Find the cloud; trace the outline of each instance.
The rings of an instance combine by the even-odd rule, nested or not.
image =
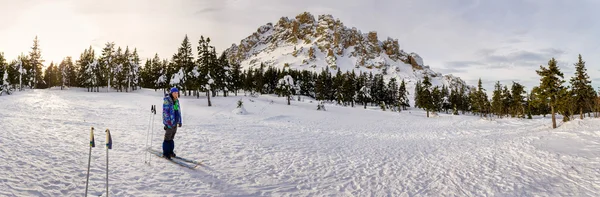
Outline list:
[[[524,42],[523,40],[516,38],[511,38],[505,41],[507,44],[515,44]]]
[[[208,8],[203,8],[195,12],[195,14],[208,14],[221,11],[222,9],[223,11],[223,8],[217,7],[206,7]]]
[[[475,55],[479,57],[478,60],[457,61],[445,62],[449,67],[456,68],[468,68],[479,69],[483,68],[496,69],[502,69],[518,67],[535,68],[540,65],[544,65],[553,57],[558,57],[566,52],[563,50],[552,48],[546,48],[534,51],[521,49],[519,50],[512,49],[510,53],[502,52],[503,48],[489,49],[480,49],[475,52]]]
[[[436,71],[438,71],[444,74],[451,74],[466,73],[470,71],[464,69],[448,68],[437,68]]]
[[[445,62],[446,68],[452,68],[456,69],[461,68],[471,68],[469,67],[484,65],[480,62],[476,61],[449,61],[451,62]]]

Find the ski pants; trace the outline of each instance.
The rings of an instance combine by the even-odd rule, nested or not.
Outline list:
[[[173,140],[175,135],[177,131],[177,126],[176,126],[172,128],[167,128],[165,131],[165,135],[164,140],[166,141]]]

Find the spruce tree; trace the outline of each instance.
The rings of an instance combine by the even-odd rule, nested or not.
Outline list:
[[[590,105],[590,101],[592,101],[593,97],[592,93],[593,89],[590,91],[591,86],[591,82],[587,73],[586,74],[587,69],[585,67],[585,63],[582,59],[582,55],[578,55],[578,62],[574,64],[576,68],[575,75],[571,78],[570,83],[572,87],[572,91],[574,95],[574,103],[577,108],[580,115],[580,119],[584,119],[584,109],[587,109]]]
[[[563,115],[563,122],[571,121],[574,114],[578,109],[578,106],[576,105],[575,98],[576,98],[574,92],[570,90],[570,87],[564,87],[559,91],[556,103],[556,107],[555,108],[556,112]]]
[[[81,87],[80,83],[78,79],[78,75],[79,71],[77,66],[75,64],[72,57],[71,56],[67,56],[66,59],[66,65],[65,72],[67,76],[65,78],[65,85],[68,87]]]
[[[232,63],[231,76],[231,81],[233,89],[235,96],[237,96],[239,90],[242,89],[242,84],[244,80],[242,78],[241,65],[238,63],[234,63],[233,65]]]
[[[400,85],[398,93],[399,99],[399,103],[402,108],[402,110],[406,110],[407,107],[410,107],[408,96],[409,93],[408,92],[406,88],[405,80],[403,79]]]
[[[541,77],[540,82],[540,86],[542,97],[547,100],[547,102],[550,106],[552,117],[552,127],[556,129],[556,121],[555,112],[556,114],[555,107],[557,106],[558,102],[559,93],[564,89],[562,85],[564,82],[563,78],[565,77],[558,67],[555,59],[553,57],[548,63],[548,68],[546,68],[541,65],[539,70],[536,70],[536,73]]]
[[[502,112],[504,105],[503,107],[502,97],[503,99],[502,90],[502,86],[498,80],[496,84],[495,84],[492,98],[492,102],[491,104],[493,113],[497,115],[497,117],[501,117],[503,112]]]
[[[166,63],[166,60],[162,61],[156,52],[154,57],[151,61],[152,64],[149,76],[151,84],[151,87],[155,89],[156,92],[158,88],[159,89],[163,89],[167,88],[166,86],[166,82],[165,82],[167,78],[166,74],[168,63]]]
[[[99,70],[97,61],[95,59],[95,52],[90,45],[89,49],[85,49],[83,53],[80,56],[79,60],[77,60],[77,65],[80,69],[79,70],[79,78],[82,86],[87,88],[89,92],[98,91],[99,81],[96,74]],[[96,90],[93,89],[96,88]]]
[[[44,86],[43,87],[47,88],[51,88],[55,85],[54,82],[54,73],[54,62],[51,62],[49,66],[48,66],[44,72],[44,78],[43,76],[44,82]]]
[[[436,112],[440,112],[442,109],[442,105],[443,97],[442,92],[439,86],[435,86],[432,91],[431,93],[432,105],[431,111]]]
[[[386,104],[389,106],[399,106],[398,104],[399,94],[398,85],[396,79],[397,78],[391,78],[387,86],[387,92],[386,97],[387,95]]]
[[[175,72],[172,77],[170,85],[176,86],[181,88],[180,92],[184,95],[189,95],[192,87],[193,81],[193,76],[192,71],[195,65],[192,51],[192,47],[187,34],[186,34],[177,52],[173,56],[173,68]]]
[[[422,108],[421,104],[420,95],[422,88],[422,83],[419,79],[416,83],[415,88],[414,94],[415,93],[414,97],[415,105],[416,108]]]
[[[520,118],[524,117],[525,109],[524,110],[525,96],[522,94],[525,94],[525,87],[517,82],[513,82],[513,84],[511,90],[512,100],[511,107],[513,116],[520,117]]]
[[[32,50],[29,54],[29,62],[31,67],[32,75],[31,81],[30,88],[36,88],[44,83],[42,76],[42,68],[44,60],[42,58],[41,54],[41,50],[39,47],[39,41],[37,36],[36,36],[33,42]]]
[[[9,78],[8,71],[8,65],[4,56],[4,52],[0,52],[0,93],[1,95],[3,91],[8,91],[9,87],[8,88],[9,84],[8,79]]]
[[[147,59],[144,65],[140,70],[140,74],[141,86],[144,88],[153,88],[152,83],[151,70],[153,70],[152,65],[152,59]]]
[[[117,57],[116,58],[115,43],[113,42],[107,42],[102,50],[101,55],[99,59],[99,68],[100,72],[96,73],[96,78],[99,80],[100,84],[107,86],[107,91],[111,91],[110,90],[114,82],[114,71],[116,67]]]
[[[129,60],[130,64],[130,71],[128,77],[128,86],[132,91],[137,90],[137,88],[141,86],[140,81],[140,67],[141,61],[139,57],[139,55],[137,51],[137,48],[134,48],[134,50]]]
[[[442,108],[441,109],[445,111],[446,114],[448,114],[448,112],[451,108],[452,110],[452,105],[450,103],[450,92],[447,86],[443,85],[442,84],[441,93],[442,99],[441,104]]]
[[[422,85],[419,89],[420,89],[419,96],[419,106],[424,109],[425,109],[427,113],[427,117],[429,117],[429,112],[433,110],[434,109],[433,96],[431,92],[431,87],[432,85],[430,81],[428,76],[425,76],[423,80]]]
[[[502,94],[502,98],[503,114],[507,116],[511,115],[511,105],[513,101],[511,92],[510,91],[506,85],[503,86]]]

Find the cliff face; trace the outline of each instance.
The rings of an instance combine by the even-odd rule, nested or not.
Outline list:
[[[224,51],[231,63],[241,63],[243,68],[250,68],[263,63],[268,66],[281,67],[288,67],[294,69],[305,69],[319,71],[327,65],[333,73],[339,68],[343,71],[355,70],[357,72],[364,72],[383,73],[387,79],[394,77],[405,80],[412,85],[425,75],[429,75],[435,85],[455,83],[465,83],[461,79],[451,76],[444,76],[440,73],[436,73],[423,63],[423,59],[417,53],[408,53],[401,49],[397,39],[387,38],[381,41],[375,31],[363,33],[355,28],[346,27],[341,21],[330,15],[319,15],[317,19],[307,11],[292,19],[285,17],[280,18],[276,24],[268,23],[258,28],[256,32],[244,39],[238,44],[234,44]]]

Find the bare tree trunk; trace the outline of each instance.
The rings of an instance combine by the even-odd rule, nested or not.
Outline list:
[[[556,121],[554,107],[555,106],[551,105],[552,120],[552,124],[553,128],[556,128]]]
[[[584,117],[583,109],[581,106],[580,109],[580,119],[582,119],[583,121]]]
[[[211,95],[210,97],[210,91],[207,91],[208,105],[208,106],[212,106],[211,103],[210,99]]]

